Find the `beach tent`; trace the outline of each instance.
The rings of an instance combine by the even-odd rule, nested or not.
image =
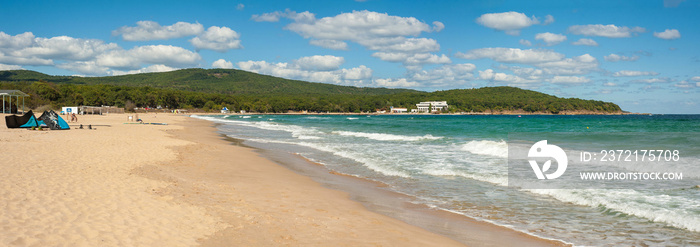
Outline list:
[[[70,129],[68,123],[64,120],[56,113],[52,110],[48,110],[50,111],[46,111],[37,119],[39,120],[46,124],[50,129],[55,130],[66,130]]]
[[[5,117],[6,122],[6,126],[9,128],[27,128],[36,127],[40,126],[40,125],[39,121],[37,121],[32,111],[30,110],[22,116],[14,115],[10,115]]]

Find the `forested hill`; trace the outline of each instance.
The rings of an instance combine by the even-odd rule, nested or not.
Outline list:
[[[194,68],[167,72],[147,73],[116,76],[97,77],[53,76],[33,71],[25,70],[0,71],[0,81],[37,81],[41,80],[58,84],[67,84],[90,85],[105,84],[119,86],[130,86],[135,87],[148,86],[152,87],[197,92],[231,94],[235,95],[252,94],[318,95],[337,94],[370,95],[394,94],[405,92],[418,92],[414,90],[404,89],[366,88],[317,83],[286,79],[233,69],[202,69]]]
[[[596,114],[621,113],[620,107],[614,103],[573,98],[562,98],[534,91],[510,87],[489,87],[474,89],[459,89],[431,92],[424,92],[406,89],[363,88],[290,80],[237,70],[221,69],[186,69],[177,71],[106,77],[90,77],[52,76],[32,71],[19,70],[11,71],[0,71],[0,90],[16,89],[32,95],[26,102],[30,108],[49,105],[56,109],[61,106],[74,105],[114,105],[128,108],[138,107],[195,108],[215,111],[225,106],[234,111],[244,110],[249,112],[282,113],[293,111],[358,113],[359,112],[373,112],[378,109],[388,110],[391,106],[415,109],[418,102],[425,101],[447,101],[450,106],[448,112],[499,113],[513,113],[520,112],[557,114],[561,113]]]

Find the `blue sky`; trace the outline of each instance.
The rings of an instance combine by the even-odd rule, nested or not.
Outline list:
[[[423,1],[326,1],[110,1],[2,1],[0,8],[0,70],[27,69],[55,75],[99,76],[164,71],[185,68],[235,68],[292,79],[367,87],[402,87],[429,91],[507,85],[534,90],[559,96],[611,101],[631,112],[673,113],[700,113],[700,1],[694,0],[616,1]]]

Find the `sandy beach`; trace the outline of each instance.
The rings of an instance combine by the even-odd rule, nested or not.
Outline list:
[[[146,122],[161,122],[169,125],[125,124],[128,115],[115,114],[106,116],[80,116],[78,124],[91,124],[95,129],[74,129],[66,131],[40,131],[0,128],[0,149],[3,153],[0,171],[0,246],[308,246],[462,246],[466,244],[479,246],[524,245],[539,246],[556,244],[488,224],[460,221],[456,226],[467,225],[459,242],[454,239],[370,210],[346,192],[328,188],[310,178],[263,157],[252,149],[231,144],[219,135],[211,122],[170,114],[143,114],[139,116]]]

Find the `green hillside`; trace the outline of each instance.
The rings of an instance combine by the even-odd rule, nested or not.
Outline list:
[[[224,106],[234,111],[244,110],[250,112],[283,113],[290,111],[331,112],[373,112],[378,109],[388,109],[394,107],[416,108],[415,104],[422,101],[447,101],[450,106],[449,112],[516,112],[549,113],[557,114],[562,112],[589,113],[621,113],[620,107],[614,103],[573,98],[562,98],[534,91],[510,87],[489,87],[474,89],[458,89],[443,91],[427,92],[405,89],[363,88],[290,80],[237,70],[223,69],[186,69],[177,71],[106,77],[88,77],[52,76],[32,71],[19,70],[11,71],[0,71],[0,89],[17,89],[32,95],[25,103],[31,108],[49,104],[55,108],[68,105],[114,105],[128,108],[139,107],[194,108],[208,110],[217,110]]]
[[[35,81],[42,80],[48,82],[91,85],[104,84],[119,86],[144,86],[198,92],[240,95],[277,94],[294,95],[305,95],[318,94],[322,95],[335,94],[370,95],[379,95],[418,91],[405,89],[366,88],[343,86],[321,83],[315,83],[281,78],[232,69],[198,69],[185,69],[167,72],[149,73],[117,76],[93,77],[52,76],[33,71],[25,70],[0,71],[0,81]]]

